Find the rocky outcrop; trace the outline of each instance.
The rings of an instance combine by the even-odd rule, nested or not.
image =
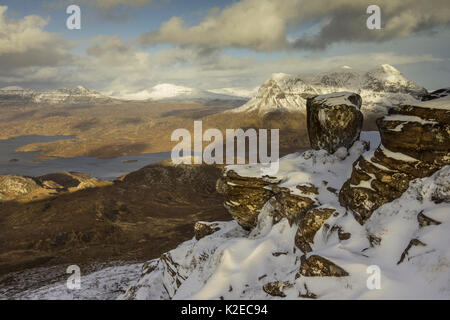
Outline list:
[[[304,219],[305,215],[309,212],[310,209],[319,206],[314,198],[304,194],[300,195],[294,194],[287,188],[282,188],[277,186],[273,186],[272,190],[274,194],[269,201],[273,209],[272,215],[275,223],[286,217],[290,224],[298,224],[300,220]]]
[[[276,281],[274,282],[270,282],[264,285],[263,287],[263,291],[272,296],[277,297],[286,297],[286,295],[283,291],[284,289],[288,289],[294,286],[288,282],[280,281]]]
[[[266,188],[280,182],[277,178],[265,177],[261,178],[245,177],[239,175],[233,170],[224,171],[223,177],[218,180],[216,187],[217,191],[224,196],[225,201],[224,204],[225,207],[236,221],[245,229],[250,230],[256,225],[258,215],[263,206],[274,194],[270,189]]]
[[[5,201],[17,198],[28,194],[34,191],[39,188],[38,184],[34,180],[30,178],[20,176],[10,175],[0,176],[0,201]]]
[[[363,122],[363,115],[360,110],[362,101],[358,94],[346,92],[339,92],[330,94],[317,96],[307,100],[307,123],[308,131],[311,147],[316,150],[323,149],[327,150],[329,153],[333,153],[341,147],[350,148],[353,144],[359,138]]]
[[[86,174],[71,172],[62,172],[58,173],[48,174],[37,177],[25,177],[13,175],[0,176],[0,201],[26,201],[39,199],[65,192],[72,192],[88,188],[108,185],[112,183],[102,181],[96,178],[93,178]]]
[[[312,255],[307,258],[304,256],[301,257],[301,265],[299,273],[297,277],[301,276],[310,277],[344,277],[349,275],[347,271],[337,265],[333,262],[320,256],[316,255]]]
[[[295,238],[295,244],[302,252],[307,253],[312,251],[311,244],[313,243],[314,237],[318,230],[322,227],[325,222],[336,210],[329,208],[318,208],[309,211],[300,219],[299,224]]]
[[[235,172],[230,170],[225,172],[223,178],[219,179],[217,186],[218,191],[224,195],[225,201],[224,206],[238,223],[246,230],[250,230],[256,227],[258,215],[263,207],[266,203],[270,204],[270,214],[274,223],[278,223],[281,219],[286,218],[290,225],[298,225],[298,230],[295,239],[296,246],[304,253],[310,252],[314,237],[316,233],[330,216],[335,213],[334,209],[320,207],[318,188],[314,185],[309,183],[305,183],[297,185],[295,194],[290,188],[281,187],[276,184],[281,181],[274,178],[265,177],[261,178],[253,177],[242,177]],[[204,230],[210,234],[215,231],[209,230],[209,226],[196,226],[196,228]]]
[[[450,164],[450,117],[449,102],[448,98],[434,99],[416,106],[406,105],[390,110],[389,115],[377,120],[382,143],[374,153],[359,158],[353,166],[353,171],[350,178],[343,186],[340,192],[340,204],[353,211],[356,219],[362,224],[371,216],[372,212],[384,204],[390,202],[399,197],[406,191],[411,180],[429,176],[444,166]]]
[[[439,89],[427,94],[422,97],[422,101],[428,101],[436,99],[445,97],[449,95],[450,95],[450,87],[447,88]]]
[[[194,231],[196,240],[200,240],[201,239],[208,235],[210,235],[219,230],[220,230],[217,223],[200,222],[196,222],[194,226]]]

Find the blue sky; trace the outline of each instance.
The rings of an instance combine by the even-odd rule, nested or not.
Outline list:
[[[324,71],[344,65],[366,70],[383,63],[392,64],[409,78],[430,89],[450,86],[450,12],[444,0],[421,1],[417,0],[381,0],[377,1],[315,0],[315,6],[310,5],[311,0],[242,0],[238,1],[216,0],[192,0],[188,1],[168,0],[81,0],[77,1],[33,0],[0,1],[3,8],[0,23],[4,30],[0,32],[0,86],[17,85],[26,87],[43,88],[82,85],[105,92],[130,92],[148,89],[157,84],[166,82],[209,89],[228,87],[255,88],[273,73],[282,72],[298,74]],[[368,31],[364,22],[368,16],[364,9],[373,2],[379,4],[382,11],[383,30]],[[82,30],[67,30],[65,8],[70,4],[78,4],[81,9]]]

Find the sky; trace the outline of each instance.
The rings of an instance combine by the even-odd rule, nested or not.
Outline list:
[[[107,94],[122,95],[147,90],[158,84],[167,83],[203,89],[235,88],[252,89],[263,83],[272,73],[307,74],[325,71],[345,65],[361,70],[369,70],[377,65],[386,63],[394,66],[410,79],[431,90],[450,86],[450,0],[188,0],[18,0],[10,1],[0,0],[0,87],[13,86],[42,90],[81,85]],[[65,26],[68,15],[65,10],[72,3],[81,8],[81,30],[70,30]],[[377,4],[381,10],[381,29],[369,30],[366,25],[368,5]]]

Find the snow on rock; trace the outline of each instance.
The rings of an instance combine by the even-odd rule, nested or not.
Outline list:
[[[446,95],[441,98],[436,98],[431,100],[425,101],[415,104],[413,105],[415,106],[424,108],[439,109],[450,111],[450,95]],[[450,93],[450,88],[449,91]]]
[[[306,112],[306,101],[308,97],[336,92],[348,91],[358,93],[362,98],[363,102],[361,110],[364,114],[381,114],[386,113],[388,108],[399,104],[418,103],[420,98],[427,94],[427,90],[404,77],[397,69],[389,65],[382,65],[366,72],[355,70],[347,66],[326,72],[301,77],[285,74],[273,74],[260,88],[255,97],[241,107],[230,112],[247,112],[256,111],[262,114],[276,110],[297,111]]]
[[[344,185],[340,192],[340,200],[342,205],[351,210],[359,222],[364,223],[377,208],[400,197],[406,190],[412,180],[429,176],[446,165],[450,165],[450,115],[448,111],[442,108],[426,108],[415,106],[403,105],[389,111],[389,115],[377,120],[382,143],[375,152],[359,158],[355,164],[350,178]],[[442,107],[448,97],[424,102],[428,103],[435,103]]]
[[[377,132],[362,132],[361,139],[370,142],[370,150],[366,151],[367,143],[357,142],[345,155],[341,152],[331,155],[323,150],[292,154],[280,159],[280,170],[274,179],[278,181],[277,185],[261,186],[275,193],[283,191],[293,195],[312,198],[317,209],[326,214],[312,216],[307,212],[297,221],[292,221],[286,216],[279,216],[271,202],[267,201],[262,207],[255,225],[251,231],[244,230],[236,221],[214,223],[219,230],[198,240],[193,239],[182,244],[177,248],[146,264],[138,281],[128,289],[121,299],[346,299],[364,299],[425,298],[450,299],[450,250],[447,245],[449,240],[450,220],[448,214],[450,207],[450,166],[445,167],[430,177],[414,180],[403,195],[397,199],[378,208],[363,226],[340,205],[337,192],[352,170],[352,163],[361,156],[373,154],[380,141]],[[227,172],[233,172],[241,177],[262,177],[259,166],[236,165],[227,167]],[[381,288],[373,290],[367,286],[369,274],[375,264],[381,272]],[[299,248],[297,241],[300,228],[309,232],[300,234],[309,247]]]
[[[360,109],[362,101],[361,97],[355,93],[349,92],[334,92],[329,94],[319,95],[313,98],[313,100],[323,104],[330,107],[344,105],[348,105],[356,107],[354,108]]]
[[[330,153],[334,153],[341,147],[350,148],[359,137],[363,123],[363,115],[360,110],[362,100],[358,94],[347,92],[339,92],[330,94],[316,96],[307,100],[307,125],[310,144],[313,149],[325,149]]]
[[[422,101],[427,101],[445,97],[449,95],[450,95],[450,87],[446,87],[448,88],[444,88],[436,90],[422,97]]]

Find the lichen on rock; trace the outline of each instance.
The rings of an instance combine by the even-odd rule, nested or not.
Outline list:
[[[363,115],[360,110],[362,101],[358,94],[346,92],[339,92],[330,94],[317,96],[307,100],[307,124],[310,144],[313,149],[325,149],[330,153],[334,153],[341,147],[350,148],[359,138],[363,122]]]

